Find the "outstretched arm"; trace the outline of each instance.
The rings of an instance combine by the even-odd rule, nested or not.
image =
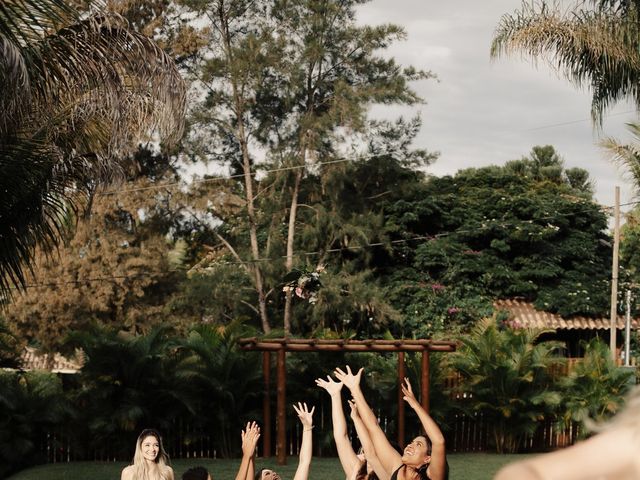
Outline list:
[[[603,478],[640,478],[640,467],[637,461],[637,429],[633,427],[623,427],[604,431],[586,440],[569,447],[550,453],[542,454],[526,460],[513,463],[502,468],[493,480],[551,480],[560,478],[564,480],[577,480]]]
[[[297,406],[295,404],[293,407],[297,414],[303,427],[303,431],[302,440],[299,457],[299,463],[293,480],[308,480],[309,473],[312,454],[312,435],[314,406],[310,411],[305,403],[301,403],[299,402]]]
[[[402,387],[403,398],[417,414],[425,431],[431,443],[432,448],[429,469],[429,475],[432,480],[439,480],[445,478],[446,468],[446,457],[445,440],[443,434],[438,426],[428,413],[417,400],[413,392],[408,378],[405,378],[405,383]]]
[[[346,366],[346,372],[337,367],[334,374],[350,391],[364,425],[365,426],[374,445],[378,457],[385,471],[392,472],[398,468],[402,463],[402,457],[393,447],[389,442],[385,434],[379,426],[375,415],[367,403],[360,388],[360,379],[363,371],[362,367],[356,374],[352,373],[350,367]]]
[[[333,433],[338,455],[342,466],[346,476],[349,476],[356,466],[361,465],[348,437],[347,427],[341,397],[341,391],[343,384],[340,382],[335,382],[329,375],[326,380],[320,379],[316,379],[316,385],[326,390],[329,394],[331,398]]]
[[[368,464],[370,464],[379,479],[380,480],[389,480],[392,472],[387,472],[382,465],[377,455],[376,450],[368,431],[358,412],[355,402],[349,400],[349,405],[351,408],[351,416],[364,453],[364,458]],[[358,459],[358,467],[362,464]]]
[[[260,429],[256,423],[257,422],[248,422],[245,429],[241,432],[242,442],[242,452],[243,454],[240,466],[235,480],[249,480],[253,479],[253,468],[254,470],[253,459],[257,443],[260,436]]]

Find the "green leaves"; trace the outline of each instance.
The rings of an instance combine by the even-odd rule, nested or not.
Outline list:
[[[0,300],[5,300],[11,287],[25,285],[24,267],[31,265],[36,244],[49,249],[58,244],[70,213],[81,208],[87,195],[94,193],[96,186],[112,180],[120,171],[118,157],[132,150],[137,140],[145,138],[155,129],[167,142],[176,142],[181,135],[185,105],[185,86],[172,60],[151,40],[132,30],[124,19],[115,14],[101,13],[82,17],[64,2],[53,0],[29,0],[24,2],[7,4],[0,13],[0,64],[7,73],[0,78],[0,109],[5,113],[0,121],[0,166],[2,170],[0,221]]]
[[[638,5],[634,3],[625,4],[625,8],[617,8],[614,2],[593,2],[593,7],[582,5],[571,11],[562,12],[558,5],[545,2],[536,5],[523,2],[521,9],[511,14],[503,15],[496,29],[491,48],[492,57],[519,52],[528,54],[535,59],[546,58],[570,81],[579,88],[588,87],[592,90],[592,117],[594,122],[601,125],[604,113],[613,103],[628,97],[637,104],[640,100],[639,78],[640,72]]]
[[[495,319],[486,319],[477,323],[469,335],[461,337],[462,347],[452,356],[451,363],[462,374],[462,381],[459,387],[460,391],[471,395],[473,401],[468,404],[474,411],[481,412],[491,426],[496,449],[499,453],[516,452],[524,439],[535,431],[538,420],[547,416],[559,405],[561,397],[550,373],[552,368],[562,364],[563,359],[555,355],[561,344],[555,342],[536,342],[542,331],[522,330],[499,326]]]
[[[560,379],[564,407],[563,419],[566,425],[571,420],[579,422],[581,427],[580,432],[584,437],[588,432],[588,427],[594,423],[600,424],[609,419],[623,407],[625,394],[630,390],[634,372],[617,367],[612,359],[608,346],[597,337],[581,344],[584,349],[584,356],[581,362],[574,365],[567,376]]]

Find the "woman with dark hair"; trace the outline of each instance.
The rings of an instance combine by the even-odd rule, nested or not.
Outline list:
[[[351,409],[351,417],[354,422],[357,434],[362,446],[362,454],[356,454],[348,437],[347,426],[344,414],[341,395],[342,383],[335,381],[328,375],[326,380],[320,378],[316,379],[316,385],[326,390],[331,397],[333,434],[339,459],[348,480],[389,480],[388,476],[380,464],[367,431],[354,403],[349,402]]]
[[[168,464],[168,456],[165,451],[162,444],[162,439],[158,431],[153,429],[144,429],[137,438],[134,456],[132,464],[124,468],[121,475],[121,480],[174,480],[174,473],[172,469]]]
[[[366,401],[360,387],[360,381],[363,370],[362,368],[354,375],[348,365],[345,372],[338,367],[334,373],[335,377],[343,383],[350,390],[359,414],[372,440],[376,454],[384,470],[389,473],[391,480],[448,480],[448,465],[446,459],[445,441],[441,430],[426,411],[415,398],[409,380],[405,377],[405,383],[402,387],[403,398],[416,413],[426,434],[415,437],[405,448],[402,455],[395,450],[378,424],[376,417]]]

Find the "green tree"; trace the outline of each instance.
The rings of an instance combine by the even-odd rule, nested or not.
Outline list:
[[[592,119],[601,124],[605,110],[619,100],[628,99],[640,104],[640,57],[639,4],[634,1],[601,1],[593,0],[588,2],[577,2],[573,10],[562,11],[560,5],[544,1],[534,4],[525,1],[517,12],[503,15],[495,32],[490,52],[494,58],[504,54],[525,53],[536,59],[541,58],[548,59],[551,65],[579,88],[588,87],[592,92]]]
[[[176,290],[176,285],[183,276],[179,262],[174,263],[175,243],[167,237],[173,226],[181,222],[180,213],[172,208],[166,194],[148,195],[147,187],[172,178],[173,174],[165,172],[167,166],[140,151],[137,156],[144,156],[145,160],[129,159],[128,169],[137,171],[134,179],[126,183],[127,194],[116,192],[112,195],[95,194],[91,198],[91,209],[79,218],[74,229],[66,237],[65,244],[58,249],[59,255],[53,256],[40,249],[36,251],[30,285],[22,295],[16,297],[5,315],[23,340],[31,342],[43,350],[54,351],[60,349],[70,332],[90,327],[94,323],[135,333],[147,332],[155,325],[164,322],[166,297]]]
[[[606,216],[592,198],[588,176],[572,170],[570,179],[553,147],[534,147],[531,156],[499,166],[463,170],[454,175],[406,184],[403,197],[389,200],[385,208],[385,227],[395,245],[389,257],[379,256],[378,270],[385,277],[392,304],[404,314],[403,324],[396,325],[404,335],[431,335],[436,331],[464,328],[491,312],[493,299],[520,297],[533,301],[541,309],[567,315],[597,315],[609,311],[608,292],[611,250],[607,245]]]
[[[5,319],[0,315],[0,368],[15,368],[19,366],[20,346],[21,345],[17,337],[9,327]]]
[[[60,428],[70,421],[74,413],[69,401],[64,395],[60,378],[48,372],[13,372],[0,370],[0,406],[2,413],[0,420],[0,477],[7,478],[12,472],[44,460],[38,446],[46,434],[55,428]]]
[[[516,453],[524,440],[534,433],[540,420],[557,408],[562,398],[554,384],[550,369],[564,361],[555,355],[560,345],[555,342],[535,342],[544,331],[516,329],[499,325],[495,319],[486,319],[477,323],[468,335],[461,337],[462,346],[452,357],[452,364],[460,373],[462,380],[459,388],[472,396],[473,401],[468,408],[473,412],[482,413],[492,435],[498,453]]]
[[[256,418],[256,407],[261,404],[263,388],[261,369],[255,367],[260,363],[258,353],[241,351],[237,344],[237,340],[252,333],[238,321],[228,325],[210,324],[200,325],[194,328],[180,344],[179,362],[177,366],[177,374],[185,385],[189,385],[189,391],[197,414],[194,418],[202,432],[213,437],[214,447],[221,456],[227,457],[237,451],[238,443],[237,435],[247,422]]]
[[[198,126],[192,130],[192,142],[203,157],[226,163],[239,180],[216,184],[217,188],[242,199],[242,215],[227,215],[222,211],[215,211],[224,223],[215,231],[220,243],[250,279],[257,295],[257,307],[262,328],[266,334],[273,327],[270,318],[278,304],[279,282],[286,272],[300,266],[296,254],[299,248],[300,208],[313,208],[304,189],[314,186],[317,193],[325,176],[337,169],[331,162],[345,162],[340,152],[359,133],[367,130],[366,109],[372,103],[416,103],[419,99],[407,82],[428,78],[430,74],[410,68],[402,69],[392,60],[382,59],[377,52],[404,35],[398,26],[358,26],[355,22],[355,1],[340,2],[309,0],[290,2],[243,2],[229,6],[219,1],[201,2],[183,0],[183,4],[209,19],[210,50],[194,76],[207,91],[205,101],[193,109],[192,120]],[[293,318],[292,297],[288,293],[284,299],[283,329],[288,333]],[[265,166],[273,173],[261,179],[255,175]],[[216,148],[210,147],[212,137],[218,140]],[[266,264],[263,259],[284,258]]]
[[[120,458],[128,458],[131,454],[130,436],[144,428],[153,425],[162,431],[169,431],[177,418],[186,418],[194,412],[187,385],[181,382],[178,374],[176,354],[178,343],[176,338],[170,336],[170,329],[166,326],[155,328],[146,335],[136,336],[99,327],[75,333],[70,340],[71,345],[84,351],[85,361],[79,376],[74,398],[80,412],[77,431],[74,436],[80,449],[92,448]]]
[[[58,244],[71,212],[80,208],[85,197],[106,181],[112,180],[119,170],[118,159],[130,149],[136,139],[145,137],[155,127],[168,142],[181,137],[185,100],[184,84],[173,62],[154,42],[131,29],[121,17],[105,13],[82,16],[65,2],[54,0],[29,0],[21,3],[5,3],[0,14],[0,63],[3,73],[0,77],[0,164],[3,174],[0,183],[0,291],[5,302],[12,286],[25,284],[24,267],[32,264],[33,253],[37,244],[49,247]]]
[[[559,384],[562,389],[563,405],[564,410],[563,417],[566,424],[571,420],[580,424],[580,432],[584,437],[589,431],[590,422],[603,423],[620,410],[624,403],[624,397],[631,387],[630,381],[635,373],[620,369],[611,358],[608,345],[596,338],[588,342],[583,342],[584,350],[584,356],[582,360],[573,366],[566,377],[560,378]]]

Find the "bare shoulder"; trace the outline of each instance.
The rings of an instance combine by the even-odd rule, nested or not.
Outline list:
[[[173,468],[167,465],[165,468],[166,478],[169,480],[174,480],[174,473]]]
[[[129,465],[122,470],[121,476],[121,480],[132,480],[133,476],[133,466]]]

